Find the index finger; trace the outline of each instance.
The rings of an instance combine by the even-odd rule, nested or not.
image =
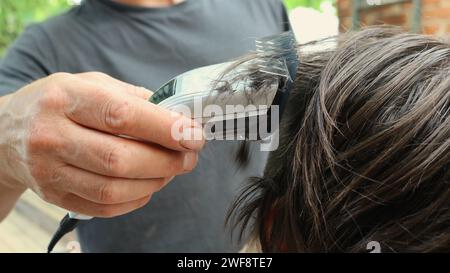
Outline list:
[[[204,144],[202,127],[191,119],[153,104],[147,101],[128,94],[123,92],[115,92],[107,88],[91,83],[82,82],[69,92],[69,103],[65,110],[65,114],[73,121],[87,127],[117,135],[123,135],[155,143],[170,149],[182,151],[195,150],[200,150]]]
[[[99,72],[87,72],[83,73],[77,74],[81,79],[96,82],[115,90],[118,92],[125,92],[129,94],[143,99],[148,100],[154,92],[145,88],[133,85],[116,79],[106,74]]]

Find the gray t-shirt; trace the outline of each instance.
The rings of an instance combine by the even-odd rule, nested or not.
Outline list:
[[[51,19],[43,23],[30,26],[11,47],[0,64],[0,95],[13,92],[28,83],[56,72],[66,72],[75,73],[91,71],[101,71],[121,80],[154,90],[174,76],[197,67],[226,61],[246,53],[254,48],[254,39],[282,32],[288,28],[288,19],[280,0],[188,0],[170,8],[144,8],[128,6],[107,0],[88,0],[63,15]],[[234,159],[240,142],[211,141],[201,153],[197,167],[192,173],[176,177],[166,188],[155,194],[147,206],[126,215],[109,219],[94,219],[81,225],[78,229],[83,252],[226,252],[238,250],[239,246],[231,241],[230,231],[223,226],[227,210],[247,177],[261,174],[267,157],[253,144],[250,165],[244,169],[238,169]]]

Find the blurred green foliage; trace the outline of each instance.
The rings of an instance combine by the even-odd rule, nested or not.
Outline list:
[[[44,20],[50,16],[57,14],[70,7],[70,6],[73,1],[67,0],[0,0],[0,56],[2,56],[5,50],[12,41],[14,41],[27,25],[34,22],[38,22]],[[334,0],[284,0],[287,8],[292,9],[299,6],[311,7],[316,9],[320,9],[320,5],[326,1],[331,2]]]
[[[7,47],[23,30],[25,26],[31,23],[41,21],[49,17],[62,11],[70,6],[70,1],[66,0],[0,0],[0,56],[2,55]]]
[[[290,10],[294,8],[302,6],[303,7],[308,7],[320,10],[322,3],[327,2],[328,2],[332,3],[336,1],[330,0],[284,0],[284,2],[288,10]]]

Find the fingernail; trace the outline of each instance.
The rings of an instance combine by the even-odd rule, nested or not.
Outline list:
[[[188,127],[190,128],[185,128],[183,131],[182,138],[180,141],[180,146],[181,144],[184,148],[192,150],[197,151],[202,149],[205,143],[203,135],[203,129],[198,127]]]
[[[187,152],[185,155],[183,165],[183,167],[185,171],[189,171],[193,170],[197,162],[197,153],[193,152]]]

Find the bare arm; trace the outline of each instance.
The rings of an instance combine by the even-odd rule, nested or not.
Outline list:
[[[21,195],[25,191],[25,187],[15,186],[17,187],[11,186],[6,186],[10,184],[5,182],[13,178],[7,177],[5,172],[1,172],[0,175],[0,222],[4,219],[12,209],[17,201]],[[11,95],[0,97],[0,110],[6,101]],[[10,166],[4,165],[0,165],[0,168],[7,168]],[[0,143],[0,147],[6,145],[6,143]]]
[[[6,187],[0,184],[0,222],[7,217],[7,216],[12,209],[19,198],[24,191],[25,190],[19,189],[14,189]]]

